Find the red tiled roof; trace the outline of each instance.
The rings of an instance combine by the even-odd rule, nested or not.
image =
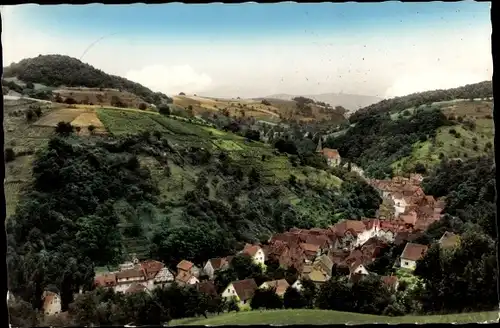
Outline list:
[[[270,288],[275,288],[276,290],[276,294],[281,295],[283,295],[286,291],[286,290],[289,286],[288,282],[284,279],[279,279],[281,280],[275,280],[266,282],[266,285]]]
[[[143,270],[141,269],[137,269],[133,268],[135,269],[130,269],[121,271],[116,273],[116,277],[117,281],[118,279],[137,278],[145,278],[145,274]]]
[[[116,275],[112,273],[105,273],[107,274],[97,275],[96,276],[94,280],[94,285],[97,287],[102,287],[115,286],[116,284]]]
[[[255,291],[258,287],[254,279],[246,279],[244,280],[236,281],[232,282],[233,288],[234,288],[237,295],[241,301],[245,301],[250,299],[254,296]]]
[[[354,220],[344,220],[334,225],[332,230],[339,236],[344,236],[347,231],[351,231],[350,232],[355,234],[356,235],[361,232],[365,231],[366,228],[363,222]]]
[[[181,281],[179,282],[185,283],[189,282],[189,280],[194,276],[189,272],[181,270],[178,274],[175,279],[177,281]]]
[[[328,148],[323,148],[322,151],[323,155],[328,158],[331,159],[335,159],[340,157],[340,156],[337,150]]]
[[[164,264],[158,261],[152,260],[146,260],[148,261],[144,261],[140,264],[143,270],[146,274],[147,279],[151,279],[155,277],[160,270],[164,267]]]
[[[225,266],[229,264],[226,258],[213,258],[209,260],[213,269],[215,270],[219,270]]]
[[[424,245],[413,243],[407,243],[405,247],[401,256],[402,259],[406,259],[416,261],[422,258],[426,251],[427,251],[428,247]]]
[[[301,243],[300,246],[303,250],[307,252],[316,253],[320,249],[318,245],[316,245],[305,243]]]
[[[177,266],[177,269],[184,270],[182,271],[187,271],[191,270],[191,268],[195,265],[191,262],[186,260],[182,260]]]
[[[243,250],[243,254],[244,253],[248,255],[253,257],[261,248],[260,246],[256,245],[246,244]]]

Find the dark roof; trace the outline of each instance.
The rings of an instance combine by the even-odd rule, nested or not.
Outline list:
[[[405,247],[401,256],[402,259],[406,259],[416,261],[418,260],[424,255],[428,248],[429,247],[424,245],[413,243],[407,243]]]
[[[211,281],[202,281],[204,282],[200,282],[197,286],[198,291],[199,291],[205,294],[212,295],[217,295],[217,290],[213,282]]]
[[[144,271],[141,269],[137,269],[133,268],[135,269],[130,269],[121,271],[116,273],[116,279],[136,278],[138,277],[145,278]]]
[[[232,282],[232,284],[236,292],[236,293],[241,301],[245,301],[251,299],[258,288],[258,287],[254,279],[244,279],[246,280],[241,280]]]

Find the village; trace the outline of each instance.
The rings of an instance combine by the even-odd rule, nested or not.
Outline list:
[[[294,268],[298,273],[298,279],[290,285],[285,279],[263,282],[259,287],[253,278],[230,282],[220,296],[226,299],[234,299],[241,308],[247,306],[258,288],[273,288],[279,296],[283,296],[289,286],[299,291],[302,289],[302,281],[309,280],[319,287],[331,278],[334,266],[337,274],[340,270],[350,281],[355,281],[373,273],[367,271],[367,266],[375,261],[382,249],[392,244],[401,245],[406,244],[394,266],[411,273],[416,267],[416,263],[426,253],[428,246],[412,242],[419,236],[434,222],[440,220],[445,203],[443,199],[436,199],[432,196],[426,195],[420,186],[423,177],[418,174],[412,174],[408,177],[394,177],[389,180],[364,179],[377,190],[383,200],[375,218],[364,218],[360,220],[343,220],[325,229],[315,228],[308,230],[294,229],[273,235],[265,244],[248,244],[237,254],[245,254],[265,270],[267,261],[271,260],[279,263],[283,269]],[[95,275],[95,287],[111,288],[116,292],[126,293],[149,292],[157,288],[167,287],[175,282],[181,286],[193,286],[206,293],[217,294],[214,281],[217,274],[229,268],[234,255],[228,257],[207,259],[205,263],[195,263],[185,260],[180,261],[175,268],[169,268],[159,261],[151,260],[140,261],[136,258],[120,265],[118,271]],[[51,292],[45,292],[43,310],[46,315],[61,313],[61,300],[58,294]],[[319,143],[317,152],[325,156],[330,167],[340,165],[340,157],[337,150],[322,148]],[[458,236],[447,231],[438,242],[444,247],[454,247],[458,241]],[[382,281],[392,290],[397,290],[399,282],[397,275],[380,277]],[[359,169],[353,171],[362,176]]]

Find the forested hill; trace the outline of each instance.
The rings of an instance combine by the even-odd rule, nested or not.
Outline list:
[[[24,59],[7,67],[4,67],[4,78],[15,77],[26,83],[38,83],[46,86],[57,87],[63,86],[72,87],[107,88],[119,89],[130,92],[142,98],[147,102],[156,104],[163,100],[168,101],[169,98],[164,94],[159,92],[154,92],[148,88],[140,84],[118,76],[108,74],[98,69],[75,58],[63,55],[41,55],[37,57]]]
[[[479,83],[471,84],[456,88],[443,90],[443,89],[410,94],[410,95],[383,100],[379,102],[366,107],[362,108],[351,115],[349,119],[352,124],[372,115],[389,112],[399,112],[409,108],[416,107],[423,105],[429,105],[434,102],[447,101],[458,99],[465,99],[486,98],[493,97],[492,81],[484,81]]]

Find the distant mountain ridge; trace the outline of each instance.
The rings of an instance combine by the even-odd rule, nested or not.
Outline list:
[[[333,106],[341,106],[349,110],[349,112],[353,112],[361,108],[380,102],[383,98],[372,96],[350,94],[338,93],[322,93],[324,94],[310,95],[301,95],[279,94],[270,95],[263,98],[286,100],[292,100],[292,98],[299,96],[307,97],[316,101],[324,102]]]

